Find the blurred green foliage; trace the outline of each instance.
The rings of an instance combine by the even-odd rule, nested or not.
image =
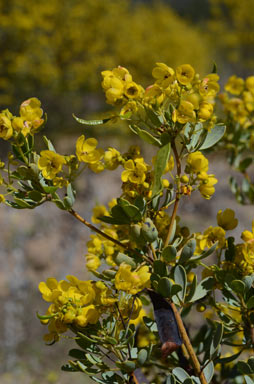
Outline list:
[[[132,73],[147,85],[149,85],[150,69],[157,61],[169,63],[173,67],[185,62],[192,64],[199,72],[204,73],[210,68],[212,54],[206,40],[196,27],[185,21],[173,11],[167,3],[159,2],[133,3],[127,0],[53,0],[49,1],[17,0],[0,0],[0,48],[1,52],[0,71],[0,107],[5,108],[12,104],[18,105],[22,100],[32,96],[39,97],[46,106],[50,116],[49,127],[56,128],[61,124],[61,130],[72,121],[70,111],[84,114],[90,111],[95,111],[102,108],[96,93],[100,85],[100,71],[120,65],[127,67]]]

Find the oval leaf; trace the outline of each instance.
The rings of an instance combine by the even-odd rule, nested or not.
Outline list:
[[[154,196],[158,194],[162,189],[162,183],[161,179],[164,171],[166,167],[168,161],[171,148],[170,142],[159,149],[157,153],[156,158],[154,173],[154,179],[152,192],[152,196]]]
[[[216,144],[224,135],[227,127],[219,125],[215,125],[213,129],[209,132],[208,133],[203,143],[199,148],[200,150],[204,150],[210,148]]]

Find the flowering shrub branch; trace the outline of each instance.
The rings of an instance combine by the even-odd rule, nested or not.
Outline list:
[[[235,131],[229,117],[220,122],[215,113],[216,97],[220,89],[216,69],[202,79],[188,63],[174,69],[158,62],[152,72],[155,82],[145,89],[133,79],[127,68],[119,67],[102,72],[102,85],[108,103],[115,107],[109,118],[90,121],[74,117],[82,125],[101,125],[119,120],[127,122],[131,131],[148,145],[156,149],[156,155],[147,162],[138,146],[130,146],[127,152],[121,153],[115,148],[101,149],[96,138],[86,138],[83,133],[77,140],[75,153],[68,155],[59,154],[50,140],[44,137],[46,148],[39,153],[35,150],[34,135],[45,126],[46,119],[38,99],[32,97],[21,104],[19,116],[14,116],[8,109],[0,113],[0,137],[9,142],[11,147],[6,165],[1,161],[1,202],[16,209],[31,209],[48,202],[69,213],[93,232],[87,244],[86,267],[95,276],[94,280],[84,281],[70,275],[59,281],[52,277],[38,285],[43,298],[49,305],[46,314],[37,316],[48,330],[44,337],[46,344],[55,344],[69,329],[78,347],[69,351],[71,359],[62,369],[71,372],[83,372],[99,383],[166,382],[172,384],[253,383],[254,361],[250,354],[254,347],[253,329],[254,317],[254,220],[252,230],[244,230],[239,244],[227,233],[237,227],[238,221],[231,209],[220,210],[217,214],[217,226],[210,226],[203,233],[195,232],[183,225],[177,211],[182,199],[191,198],[196,191],[208,202],[215,192],[216,176],[209,173],[209,162],[204,153],[207,149],[225,145]],[[122,195],[109,202],[107,206],[95,205],[90,223],[73,208],[76,198],[75,181],[84,170],[96,173],[114,170],[121,166]],[[187,322],[195,311],[199,314],[201,327],[196,332]],[[226,91],[231,83],[234,90],[243,83],[230,78]],[[226,111],[231,102],[222,97]],[[231,126],[226,132],[225,124]]]

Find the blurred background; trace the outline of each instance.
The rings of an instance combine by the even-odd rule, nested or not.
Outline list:
[[[170,0],[164,1],[128,0],[0,0],[0,109],[8,108],[17,114],[20,103],[29,97],[38,97],[48,115],[46,134],[57,143],[57,150],[61,153],[73,153],[77,135],[84,133],[84,128],[73,120],[72,113],[81,117],[91,118],[109,110],[100,86],[101,79],[100,72],[121,65],[128,68],[136,81],[145,87],[152,82],[151,72],[156,62],[164,62],[172,67],[189,62],[201,76],[209,73],[216,61],[222,85],[230,75],[248,76],[254,73],[254,0]],[[44,329],[34,315],[37,310],[41,313],[46,309],[37,290],[38,283],[50,276],[62,279],[68,274],[75,274],[80,278],[88,278],[85,268],[84,255],[89,232],[65,213],[50,205],[45,205],[33,211],[17,211],[1,206],[0,223],[0,303],[1,307],[0,328],[0,382],[4,384],[56,383],[64,384],[72,380],[73,384],[84,383],[89,380],[78,374],[61,373],[60,368],[68,359],[66,351],[74,345],[72,340],[62,341],[52,347],[45,346],[42,338]],[[238,207],[228,187],[228,177],[233,174],[223,158],[213,155],[211,170],[219,180],[215,194],[210,202],[204,201],[198,196],[183,202],[181,210],[185,223],[200,231],[210,225],[216,225],[216,212],[227,207],[234,208],[241,223],[239,231],[251,227],[250,207]],[[105,203],[120,192],[119,174],[104,172],[98,176],[86,173],[78,184],[79,196],[76,209],[88,219],[95,202]],[[126,127],[106,126],[94,132],[86,128],[87,134],[95,133],[104,149],[111,144],[124,151],[133,140]],[[0,146],[0,157],[3,161],[9,148],[2,140]]]

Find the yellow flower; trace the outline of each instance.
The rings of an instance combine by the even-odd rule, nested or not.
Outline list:
[[[232,210],[227,208],[224,212],[221,210],[218,211],[217,216],[217,222],[220,227],[227,231],[227,230],[231,230],[237,227],[238,223],[238,221],[235,217],[235,212]]]
[[[13,129],[17,132],[21,132],[24,136],[26,136],[30,133],[31,127],[31,122],[27,121],[25,121],[25,119],[21,117],[14,117],[14,118],[12,121],[12,125]]]
[[[252,232],[248,230],[243,231],[241,235],[241,238],[246,242],[250,241],[254,241],[254,219],[252,222]]]
[[[199,120],[202,121],[202,122],[207,120],[212,116],[213,112],[213,105],[209,103],[205,102],[202,102],[199,107],[198,116]]]
[[[177,117],[177,121],[182,124],[184,124],[188,122],[188,121],[192,121],[194,120],[196,115],[195,114],[194,107],[192,103],[183,100],[180,104],[177,110],[176,109]]]
[[[154,68],[152,72],[152,76],[156,79],[156,83],[164,88],[167,88],[174,80],[174,70],[170,67],[163,63],[156,63],[156,67]]]
[[[104,153],[102,149],[96,149],[96,147],[98,143],[96,139],[94,138],[90,138],[86,140],[84,134],[77,139],[76,146],[76,153],[79,161],[91,164],[94,164],[98,162],[103,157],[103,153]]]
[[[89,165],[89,169],[90,169],[95,173],[99,173],[103,171],[104,169],[104,164],[100,161],[99,161],[95,163],[90,163]]]
[[[54,278],[49,278],[46,280],[46,284],[45,282],[40,282],[38,287],[40,292],[42,293],[42,296],[44,300],[48,302],[52,302],[56,299],[61,295],[61,290],[59,289],[59,285],[57,280]]]
[[[125,96],[129,98],[130,99],[134,99],[138,98],[141,95],[142,89],[143,88],[134,82],[130,82],[125,85],[124,92]]]
[[[67,163],[66,162],[64,156],[58,154],[53,151],[47,150],[41,151],[40,158],[38,162],[38,166],[39,168],[42,172],[43,177],[47,179],[54,179],[57,173],[61,172],[62,168],[62,166]]]
[[[30,122],[32,131],[36,131],[43,123],[45,119],[42,119],[43,111],[40,107],[41,107],[41,102],[36,98],[30,98],[22,103],[20,107],[20,115],[26,122]]]
[[[123,160],[121,155],[120,152],[113,148],[108,148],[104,155],[105,167],[110,170],[114,170],[115,169],[121,164]]]
[[[145,102],[143,103],[160,104],[164,101],[165,96],[162,90],[158,84],[154,84],[154,85],[149,86],[146,88],[143,101]]]
[[[243,99],[246,109],[250,112],[254,111],[254,93],[249,92],[245,91],[243,93]]]
[[[211,246],[217,242],[218,242],[217,248],[223,248],[226,242],[224,229],[220,227],[214,227],[210,226],[209,228],[205,230],[203,235],[198,235],[199,248],[203,251],[206,247],[210,248]]]
[[[7,110],[5,110],[0,113],[0,138],[2,138],[5,140],[7,140],[11,138],[13,134],[13,130],[11,122],[11,117],[12,117],[11,113]]]
[[[243,244],[242,245],[242,249],[241,247],[242,253],[246,262],[250,267],[254,268],[254,236],[251,242],[250,241]]]
[[[197,151],[188,155],[187,160],[187,167],[189,171],[188,173],[192,172],[194,173],[207,172],[209,163],[207,158],[199,151]]]
[[[204,172],[201,172],[198,176],[198,178],[201,182],[199,186],[199,190],[202,196],[207,199],[210,199],[213,194],[214,194],[215,190],[216,189],[212,186],[218,182],[218,180],[211,174],[209,175]]]
[[[181,84],[186,85],[192,82],[193,78],[194,78],[195,72],[192,66],[188,64],[184,64],[179,66],[176,68],[176,75],[177,79]]]
[[[98,322],[100,315],[99,313],[96,309],[94,305],[88,305],[90,306],[83,307],[81,310],[81,314],[76,317],[75,320],[75,321],[79,326],[84,327],[89,323],[90,324],[95,324]]]
[[[207,98],[214,97],[219,92],[220,88],[219,83],[218,85],[219,76],[216,74],[208,74],[201,82],[199,88],[199,92],[202,97]]]
[[[117,205],[117,202],[116,198],[113,198],[108,204],[108,206],[110,210],[116,205]]]
[[[131,266],[123,263],[124,264],[121,264],[117,273],[115,277],[115,286],[117,290],[122,290],[134,295],[143,289],[146,288],[150,286],[150,279],[151,273],[150,275],[148,266],[143,266],[139,269],[135,271],[131,272]]]
[[[94,271],[98,269],[101,264],[100,258],[98,256],[91,254],[87,254],[86,257],[86,266],[89,271]]]
[[[124,166],[125,170],[122,173],[121,178],[123,182],[127,182],[128,181],[135,184],[143,184],[146,178],[146,174],[147,168],[146,164],[144,162],[143,157],[139,159],[131,160],[131,159],[125,162]]]
[[[129,101],[128,103],[124,105],[120,112],[120,116],[124,116],[124,115],[128,114],[132,115],[130,114],[137,112],[138,109],[136,101]]]
[[[250,76],[246,78],[246,87],[253,95],[254,93],[254,76]]]
[[[232,75],[228,80],[224,88],[225,88],[226,91],[229,92],[234,95],[240,95],[241,93],[244,89],[244,81],[242,78],[235,76],[237,75]]]
[[[106,99],[109,104],[113,104],[114,105],[117,101],[122,99],[124,91],[124,85],[125,85],[122,78],[121,77],[121,72],[123,76],[125,71],[121,69],[116,69],[112,71],[103,71],[102,73],[103,79],[102,86],[104,90],[106,93]]]
[[[93,223],[101,223],[101,221],[97,219],[98,217],[107,215],[108,213],[108,212],[105,206],[103,205],[96,205],[93,209],[93,215],[91,219]]]
[[[0,194],[0,204],[5,202],[5,198],[3,194]]]

